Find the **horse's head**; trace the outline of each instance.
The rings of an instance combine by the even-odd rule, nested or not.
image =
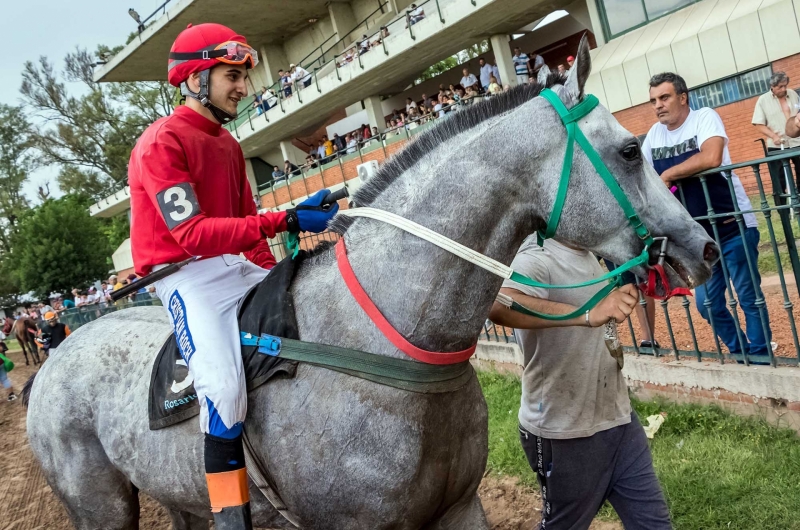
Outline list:
[[[598,104],[576,123],[620,187],[644,225],[655,238],[667,237],[668,243],[664,268],[672,286],[694,286],[704,283],[710,276],[712,266],[719,256],[719,249],[664,184],[649,163],[643,159],[639,141],[618,123],[607,109]],[[642,254],[645,244],[623,212],[623,208],[577,141],[574,148],[570,183],[554,238],[574,246],[588,249],[620,265]],[[534,208],[534,224],[541,228],[547,224],[557,196],[567,140],[566,127],[550,102],[540,97],[520,107],[514,118],[538,124],[527,132],[530,153],[522,159],[529,174],[539,173],[536,185],[527,191]],[[566,79],[557,81],[551,88],[567,109],[572,109],[585,100],[584,87],[591,69],[591,61],[588,44],[584,36],[579,47],[576,60]],[[650,247],[650,264],[657,263],[660,243]],[[639,277],[647,277],[645,266],[632,269]],[[659,281],[655,291],[660,294],[663,287]],[[519,177],[524,179],[524,170]]]

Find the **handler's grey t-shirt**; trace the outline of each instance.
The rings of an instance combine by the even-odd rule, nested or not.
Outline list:
[[[604,340],[604,327],[596,328],[572,326],[534,330],[514,330],[524,356],[521,406],[518,417],[521,426],[533,434],[544,438],[563,439],[586,437],[607,429],[629,423],[631,410],[626,383],[616,361],[609,353]],[[542,248],[537,245],[536,236],[532,235],[526,239],[512,263],[514,270],[544,283],[557,285],[579,283],[599,276],[604,273],[595,256],[587,251],[572,249],[548,239]],[[603,283],[576,289],[547,289],[530,287],[506,280],[502,287],[512,288],[530,296],[573,305],[579,307],[601,288]]]

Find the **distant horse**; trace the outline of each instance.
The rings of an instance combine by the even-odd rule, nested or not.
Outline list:
[[[17,341],[18,341],[25,357],[26,365],[30,364],[28,358],[28,351],[30,353],[35,365],[40,364],[38,347],[35,341],[36,329],[36,323],[30,318],[26,316],[22,316],[13,324],[12,328]]]

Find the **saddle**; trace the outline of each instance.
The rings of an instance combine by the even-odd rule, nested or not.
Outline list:
[[[296,273],[307,254],[301,250],[294,259],[286,258],[276,265],[267,277],[244,296],[238,310],[239,330],[257,335],[265,334],[288,339],[299,339],[299,335],[293,300],[289,289]],[[198,415],[200,408],[195,389],[185,361],[181,358],[173,332],[168,338],[156,357],[152,370],[148,402],[149,424],[151,430],[159,430],[176,424]],[[248,393],[277,376],[294,377],[298,362],[260,353],[257,346],[243,346],[242,355]]]

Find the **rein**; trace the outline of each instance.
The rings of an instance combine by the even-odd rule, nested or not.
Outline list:
[[[565,315],[550,315],[528,309],[505,295],[499,294],[496,300],[507,307],[522,313],[551,321],[568,320],[584,313],[596,305],[619,285],[621,275],[637,266],[648,266],[650,249],[657,239],[662,243],[660,258],[655,270],[651,269],[649,274],[652,285],[646,286],[653,292],[656,274],[662,279],[669,295],[684,293],[669,289],[663,266],[667,242],[666,238],[654,238],[641,220],[625,194],[597,152],[580,129],[577,122],[588,115],[600,102],[595,96],[589,95],[569,110],[551,89],[545,89],[539,94],[553,106],[567,130],[567,142],[557,194],[545,231],[536,233],[540,246],[555,235],[565,203],[571,174],[576,142],[583,151],[622,209],[630,225],[645,245],[640,255],[596,278],[575,284],[557,285],[543,283],[524,275],[501,263],[427,228],[393,213],[370,207],[352,208],[340,211],[338,215],[369,218],[389,224],[429,242],[497,276],[528,286],[549,289],[568,289],[584,287],[604,282],[609,282],[577,310]],[[341,273],[351,293],[373,322],[396,347],[414,359],[431,364],[446,364],[460,362],[469,358],[475,350],[475,346],[459,352],[439,353],[419,349],[408,342],[383,316],[358,282],[348,261],[344,237],[336,245],[337,262]]]

